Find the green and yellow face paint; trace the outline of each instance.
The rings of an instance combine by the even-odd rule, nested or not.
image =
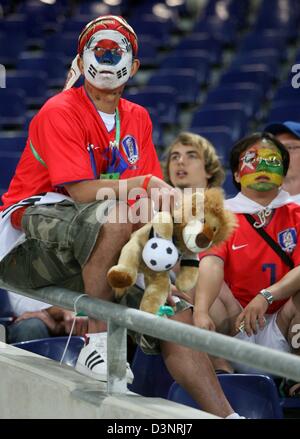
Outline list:
[[[283,165],[282,156],[279,150],[272,143],[262,142],[261,144],[252,146],[241,156],[239,170],[240,183],[242,187],[253,189],[259,191],[267,191],[282,185],[283,181]]]

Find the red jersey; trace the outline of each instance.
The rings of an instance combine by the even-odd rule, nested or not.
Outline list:
[[[118,107],[120,118],[120,137],[119,148],[111,146],[116,139],[116,128],[109,133],[96,108],[83,87],[68,90],[58,94],[48,100],[31,122],[27,143],[7,192],[2,197],[3,205],[0,210],[4,210],[11,205],[30,196],[48,192],[61,191],[60,187],[67,183],[100,178],[104,174],[114,174],[122,179],[149,174],[162,178],[162,173],[157,155],[152,140],[152,125],[148,112],[142,107],[121,98]]]
[[[214,255],[220,257],[224,262],[224,279],[231,290],[234,296],[240,303],[244,307],[254,298],[261,289],[266,288],[278,281],[290,270],[280,257],[265,241],[248,222],[244,215],[239,213],[237,216],[239,224],[235,231],[227,241],[219,246],[213,248],[204,254],[200,253],[200,259],[208,255]],[[287,204],[275,209],[273,216],[270,221],[264,228],[267,233],[273,238],[290,257],[296,266],[300,264],[300,245],[297,245],[298,236],[300,235],[300,206],[292,203]],[[275,313],[287,300],[273,302],[268,309],[268,313]]]

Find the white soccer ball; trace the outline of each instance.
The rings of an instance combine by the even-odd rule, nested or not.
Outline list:
[[[179,258],[178,251],[173,242],[162,238],[151,238],[145,245],[142,253],[142,257],[147,267],[154,271],[159,272],[167,271],[173,268],[177,262]]]

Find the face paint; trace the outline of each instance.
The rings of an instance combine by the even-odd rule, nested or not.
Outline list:
[[[241,186],[247,188],[254,189],[258,191],[267,191],[275,187],[281,186],[283,181],[283,169],[282,156],[278,150],[263,147],[263,148],[252,147],[246,151],[246,153],[241,157],[240,162],[239,174]]]
[[[126,37],[117,31],[107,30],[101,30],[94,34],[87,43],[84,49],[83,54],[84,74],[87,81],[97,88],[102,89],[114,89],[126,83],[130,76],[131,68],[133,59],[131,46]]]

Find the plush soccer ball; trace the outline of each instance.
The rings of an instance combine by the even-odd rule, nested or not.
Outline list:
[[[144,247],[142,254],[143,261],[144,261],[148,268],[154,271],[159,272],[165,271],[169,270],[173,268],[177,262],[179,257],[178,251],[172,241],[166,239],[154,237],[148,241]]]

